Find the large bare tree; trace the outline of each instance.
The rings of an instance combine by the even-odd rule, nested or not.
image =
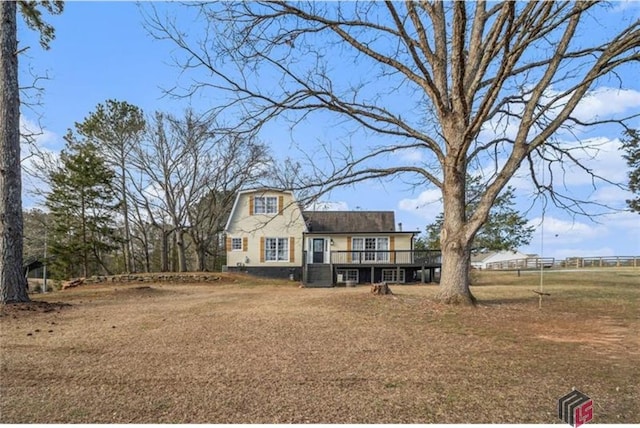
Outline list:
[[[530,166],[534,183],[560,206],[581,211],[576,201],[536,175],[541,163],[572,163],[586,172],[592,171],[578,157],[579,142],[563,143],[557,136],[562,129],[597,125],[573,114],[582,98],[599,82],[616,82],[615,73],[625,67],[637,66],[640,56],[640,23],[637,16],[622,16],[610,28],[598,23],[595,12],[607,13],[607,5],[589,1],[565,2],[468,2],[412,1],[404,2],[246,2],[195,4],[203,28],[182,31],[175,18],[161,16],[152,9],[147,16],[148,28],[156,37],[169,40],[179,48],[176,58],[191,81],[176,94],[185,96],[213,89],[223,109],[242,114],[242,125],[258,127],[283,115],[296,123],[329,113],[356,124],[371,135],[383,136],[386,141],[375,146],[357,145],[340,166],[334,159],[333,168],[316,187],[321,191],[367,179],[402,175],[414,177],[412,182],[439,188],[445,209],[441,237],[443,259],[440,296],[444,302],[474,302],[468,276],[471,243],[488,215],[493,202],[521,166]],[[477,208],[472,212],[465,211],[465,177],[484,164],[484,180]],[[422,162],[390,164],[401,151],[419,152]],[[621,125],[624,118],[614,118]]]
[[[260,166],[269,161],[266,148],[248,136],[220,131],[214,120],[207,115],[198,115],[188,109],[181,118],[157,112],[144,141],[133,149],[132,167],[128,171],[131,176],[131,182],[137,191],[137,202],[149,223],[162,232],[161,270],[168,270],[168,239],[170,235],[174,237],[177,249],[178,271],[187,271],[186,236],[190,237],[195,247],[198,270],[204,270],[207,251],[222,229],[226,213],[230,210],[236,192],[244,185],[249,185],[256,180],[260,173]]]
[[[22,186],[20,158],[20,98],[18,76],[18,57],[19,53],[17,35],[17,13],[19,9],[28,27],[40,31],[40,43],[45,50],[54,36],[54,28],[42,19],[42,8],[53,14],[61,13],[63,6],[62,1],[44,1],[40,2],[26,1],[2,1],[0,5],[0,299],[1,303],[18,302],[28,302],[27,283],[23,271],[23,249]]]
[[[238,191],[243,188],[253,186],[264,179],[265,167],[270,161],[267,149],[264,145],[257,142],[251,136],[234,133],[223,133],[213,139],[203,156],[200,182],[203,187],[204,195],[198,200],[194,200],[187,210],[187,215],[189,226],[188,232],[195,247],[197,270],[202,271],[207,269],[206,259],[208,255],[218,256],[221,233],[230,213]],[[214,260],[214,265],[218,264],[218,260]]]

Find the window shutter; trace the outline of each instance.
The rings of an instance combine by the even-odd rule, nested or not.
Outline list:
[[[228,237],[226,239],[226,251],[228,252],[232,250],[232,238]]]
[[[242,249],[245,253],[246,252],[248,251],[248,239],[247,237],[243,237],[242,244]]]
[[[284,204],[284,198],[281,194],[278,198],[278,215],[282,215],[283,214]]]
[[[391,262],[394,263],[396,262],[396,254],[394,250],[395,250],[395,238],[394,236],[390,236],[389,239],[389,249],[391,252]]]
[[[352,261],[352,256],[351,252],[352,246],[352,239],[351,235],[346,237],[347,241],[347,249],[348,253],[347,254],[347,263],[351,263]]]
[[[265,239],[266,238],[262,237],[260,239],[260,262],[263,263],[265,262]]]
[[[249,214],[250,216],[254,215],[254,196],[250,196],[249,199]]]
[[[290,260],[288,260],[292,263],[295,262],[295,237],[290,237],[289,248],[289,256]]]

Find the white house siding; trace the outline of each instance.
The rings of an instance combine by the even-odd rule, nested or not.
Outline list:
[[[302,214],[291,193],[274,190],[243,192],[239,194],[227,226],[227,242],[234,238],[243,238],[243,248],[239,251],[227,251],[227,266],[232,267],[260,267],[283,268],[301,266],[302,262],[302,237],[305,229]],[[288,259],[284,261],[264,261],[264,243],[266,238],[287,238]],[[257,197],[276,197],[278,201],[278,208],[276,214],[258,214],[250,213],[250,209],[253,205],[252,198]]]

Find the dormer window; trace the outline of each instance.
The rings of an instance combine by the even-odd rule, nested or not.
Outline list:
[[[254,214],[278,214],[278,197],[272,196],[267,196],[259,197],[257,195],[254,199]]]

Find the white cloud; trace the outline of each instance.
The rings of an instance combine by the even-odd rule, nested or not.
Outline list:
[[[20,130],[22,138],[20,143],[25,144],[30,143],[39,148],[48,148],[58,152],[61,142],[61,138],[55,133],[43,128],[38,124],[26,117],[22,115],[20,117]]]
[[[504,138],[515,139],[520,125],[520,121],[513,118],[508,118],[505,116],[484,123],[481,131],[478,137],[478,141],[482,144],[500,138]]]
[[[621,142],[617,139],[611,139],[604,137],[583,139],[579,142],[558,142],[562,147],[571,150],[572,156],[587,168],[591,174],[578,166],[572,161],[566,158],[564,162],[556,162],[552,170],[557,184],[564,184],[568,186],[592,184],[592,174],[602,177],[610,181],[620,183],[625,182],[628,168],[620,150]]]
[[[23,173],[22,175],[23,205],[26,208],[31,208],[38,205],[42,202],[43,195],[50,191],[50,187],[45,175],[45,170],[50,167],[57,164],[60,152],[61,138],[55,133],[42,128],[38,124],[21,114],[20,119],[21,145],[21,161]]]
[[[639,0],[618,0],[613,3],[615,5],[613,9],[612,8],[612,12],[623,12],[627,10],[640,7],[640,2],[637,1]]]
[[[528,225],[536,227],[538,238],[541,231],[543,232],[544,245],[550,244],[561,245],[581,243],[585,241],[603,236],[607,233],[607,228],[599,224],[590,225],[585,223],[564,220],[550,216],[544,217],[544,222],[541,222],[541,217],[537,217],[529,221]]]
[[[424,151],[417,149],[408,149],[400,152],[398,156],[401,161],[411,163],[413,164],[422,162],[424,159]]]
[[[595,191],[591,197],[590,200],[600,203],[606,204],[618,208],[624,208],[626,204],[625,200],[633,198],[633,194],[629,191],[622,189],[618,187],[609,185],[610,186],[604,186]]]
[[[620,212],[614,214],[598,217],[599,223],[591,223],[566,220],[551,216],[545,217],[544,225],[540,225],[540,217],[533,219],[528,223],[537,227],[530,245],[523,249],[525,252],[538,253],[543,252],[545,257],[554,257],[559,260],[567,257],[610,256],[627,256],[640,254],[640,218],[637,213],[625,212]]]
[[[591,121],[598,119],[606,118],[633,109],[640,107],[640,92],[632,89],[626,89],[628,90],[606,87],[601,87],[587,93],[579,103],[574,111],[574,116],[583,121]]]
[[[442,200],[441,191],[438,189],[430,189],[422,192],[415,198],[407,198],[403,199],[398,202],[398,207],[401,211],[405,211],[414,214],[431,222],[442,210]]]
[[[588,122],[637,113],[638,108],[640,108],[640,91],[632,89],[623,89],[608,87],[600,87],[587,92],[575,108],[572,115],[583,122]],[[523,103],[505,105],[512,116],[502,115],[496,115],[491,121],[484,123],[478,141],[484,143],[500,138],[515,139],[521,122],[517,118],[523,111]],[[541,100],[541,104],[553,104],[548,110],[549,119],[553,118],[564,107],[570,96],[566,95],[554,101],[555,97],[559,96],[562,92],[549,87]],[[570,134],[562,128],[558,131],[558,135],[574,135],[579,134],[584,130],[582,126],[573,125]],[[541,129],[535,125],[530,132],[530,136],[537,134]]]
[[[629,197],[628,193],[610,184],[602,179],[596,179],[592,176],[601,177],[611,182],[623,184],[627,182],[627,176],[628,168],[620,150],[620,140],[602,137],[582,140],[583,148],[577,148],[571,151],[573,157],[588,169],[587,171],[565,157],[563,162],[554,162],[551,169],[553,176],[553,187],[557,192],[580,199],[587,199],[591,201],[611,204],[616,207],[615,201],[622,201]],[[530,172],[528,162],[524,162],[509,183],[517,190],[519,195],[534,195],[536,191]],[[551,180],[547,164],[543,169],[539,161],[533,166],[539,183],[549,184]],[[483,170],[488,174],[494,173],[495,169],[492,165]],[[576,146],[575,142],[559,143],[566,147]],[[498,166],[502,166],[505,162],[500,161]]]
[[[617,235],[618,239],[634,243],[638,253],[640,254],[640,214],[629,211],[623,211],[602,216],[601,221],[614,231],[612,232]]]
[[[593,168],[594,173],[614,182],[625,182],[628,168],[620,150],[621,144],[618,139],[609,139],[605,137],[599,137],[601,138],[585,141],[589,144],[594,143],[593,146],[586,149],[584,154],[586,163]],[[589,183],[592,181],[585,172],[582,172],[583,180]]]

